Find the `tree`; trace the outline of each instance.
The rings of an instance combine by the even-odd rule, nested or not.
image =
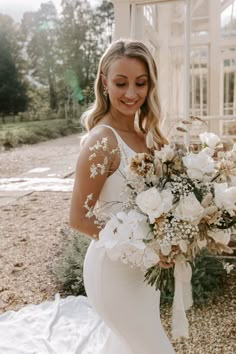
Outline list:
[[[40,84],[48,87],[49,93],[49,105],[52,110],[56,110],[58,106],[57,95],[57,74],[56,76],[58,53],[58,46],[57,42],[58,36],[58,18],[57,11],[52,1],[46,3],[42,3],[40,9],[36,12],[25,13],[21,25],[23,35],[24,34],[26,46],[26,50],[30,63],[30,75]]]
[[[75,1],[69,0],[62,0],[62,17],[60,23],[60,47],[62,51],[62,57],[64,61],[62,67],[62,80],[64,76],[65,91],[67,94],[67,99],[73,98],[77,101],[78,93],[82,90],[85,94],[86,103],[92,97],[91,93],[100,57],[110,42],[114,24],[114,12],[113,5],[110,1],[104,0],[100,6],[92,8],[87,0],[84,1],[80,0]],[[68,80],[68,70],[70,74],[69,76],[71,79],[73,74],[73,80]],[[76,81],[78,85],[71,85]]]
[[[21,78],[20,72],[17,67],[11,46],[11,43],[8,38],[8,34],[0,30],[0,46],[1,50],[0,55],[0,112],[3,116],[7,114],[14,113],[22,112],[26,110],[28,102],[26,91],[26,85]],[[2,121],[5,122],[5,120]]]

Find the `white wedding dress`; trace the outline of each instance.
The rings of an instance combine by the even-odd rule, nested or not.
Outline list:
[[[160,319],[159,308],[160,292],[144,283],[144,274],[138,269],[134,269],[118,261],[112,261],[108,258],[104,249],[96,247],[96,241],[92,241],[86,255],[84,265],[84,282],[88,298],[81,296],[70,296],[62,300],[57,294],[54,301],[48,301],[38,305],[28,305],[16,312],[9,311],[0,316],[0,354],[175,354],[174,350],[163,329]],[[105,202],[122,200],[121,188],[123,181],[122,173],[126,163],[122,157],[119,169],[107,179],[100,194],[99,201],[100,206]],[[129,148],[114,130],[113,131],[120,145],[128,157],[136,153]],[[114,205],[109,211],[116,212],[118,207]]]
[[[84,267],[84,282],[89,301],[99,315],[111,330],[104,347],[99,354],[167,354],[175,353],[163,329],[160,319],[159,308],[160,292],[155,290],[154,288],[144,283],[144,273],[137,268],[132,268],[122,262],[110,260],[107,255],[105,249],[96,247],[96,241],[92,241],[89,247],[85,258]],[[108,205],[114,205],[109,208],[109,212],[116,213],[121,205],[109,203],[117,201],[124,200],[125,195],[122,191],[124,169],[126,165],[126,159],[136,153],[125,143],[114,129],[110,127],[116,136],[119,145],[124,153],[119,167],[106,181],[99,197],[98,207],[104,206],[104,202]]]

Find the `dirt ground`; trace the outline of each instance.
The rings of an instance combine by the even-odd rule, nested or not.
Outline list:
[[[65,237],[62,231],[68,223],[70,193],[46,192],[35,192],[20,199],[12,204],[0,208],[0,267],[1,271],[0,286],[0,312],[12,309],[16,310],[29,303],[39,303],[45,300],[54,298],[56,292],[60,290],[59,285],[54,274],[54,265],[62,251]]]

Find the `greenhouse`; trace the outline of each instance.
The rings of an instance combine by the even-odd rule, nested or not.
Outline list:
[[[144,41],[149,46],[157,61],[159,73],[159,92],[162,106],[163,120],[165,130],[178,139],[184,135],[175,128],[182,119],[187,120],[191,116],[205,118],[207,125],[194,118],[190,131],[192,139],[196,139],[200,131],[207,130],[218,134],[226,141],[235,141],[236,137],[236,0],[146,0],[113,0],[115,12],[115,24],[114,39],[121,38],[132,38]]]

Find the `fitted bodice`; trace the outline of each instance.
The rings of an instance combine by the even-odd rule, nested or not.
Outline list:
[[[107,125],[101,125],[110,129],[111,129],[116,137],[118,145],[122,152],[120,156],[120,163],[118,169],[111,175],[106,180],[100,193],[96,207],[100,208],[102,206],[103,210],[111,213],[115,213],[121,210],[121,206],[120,203],[117,203],[125,200],[124,186],[125,178],[125,168],[130,157],[131,157],[137,153],[129,147],[123,140],[115,130],[115,129]]]

